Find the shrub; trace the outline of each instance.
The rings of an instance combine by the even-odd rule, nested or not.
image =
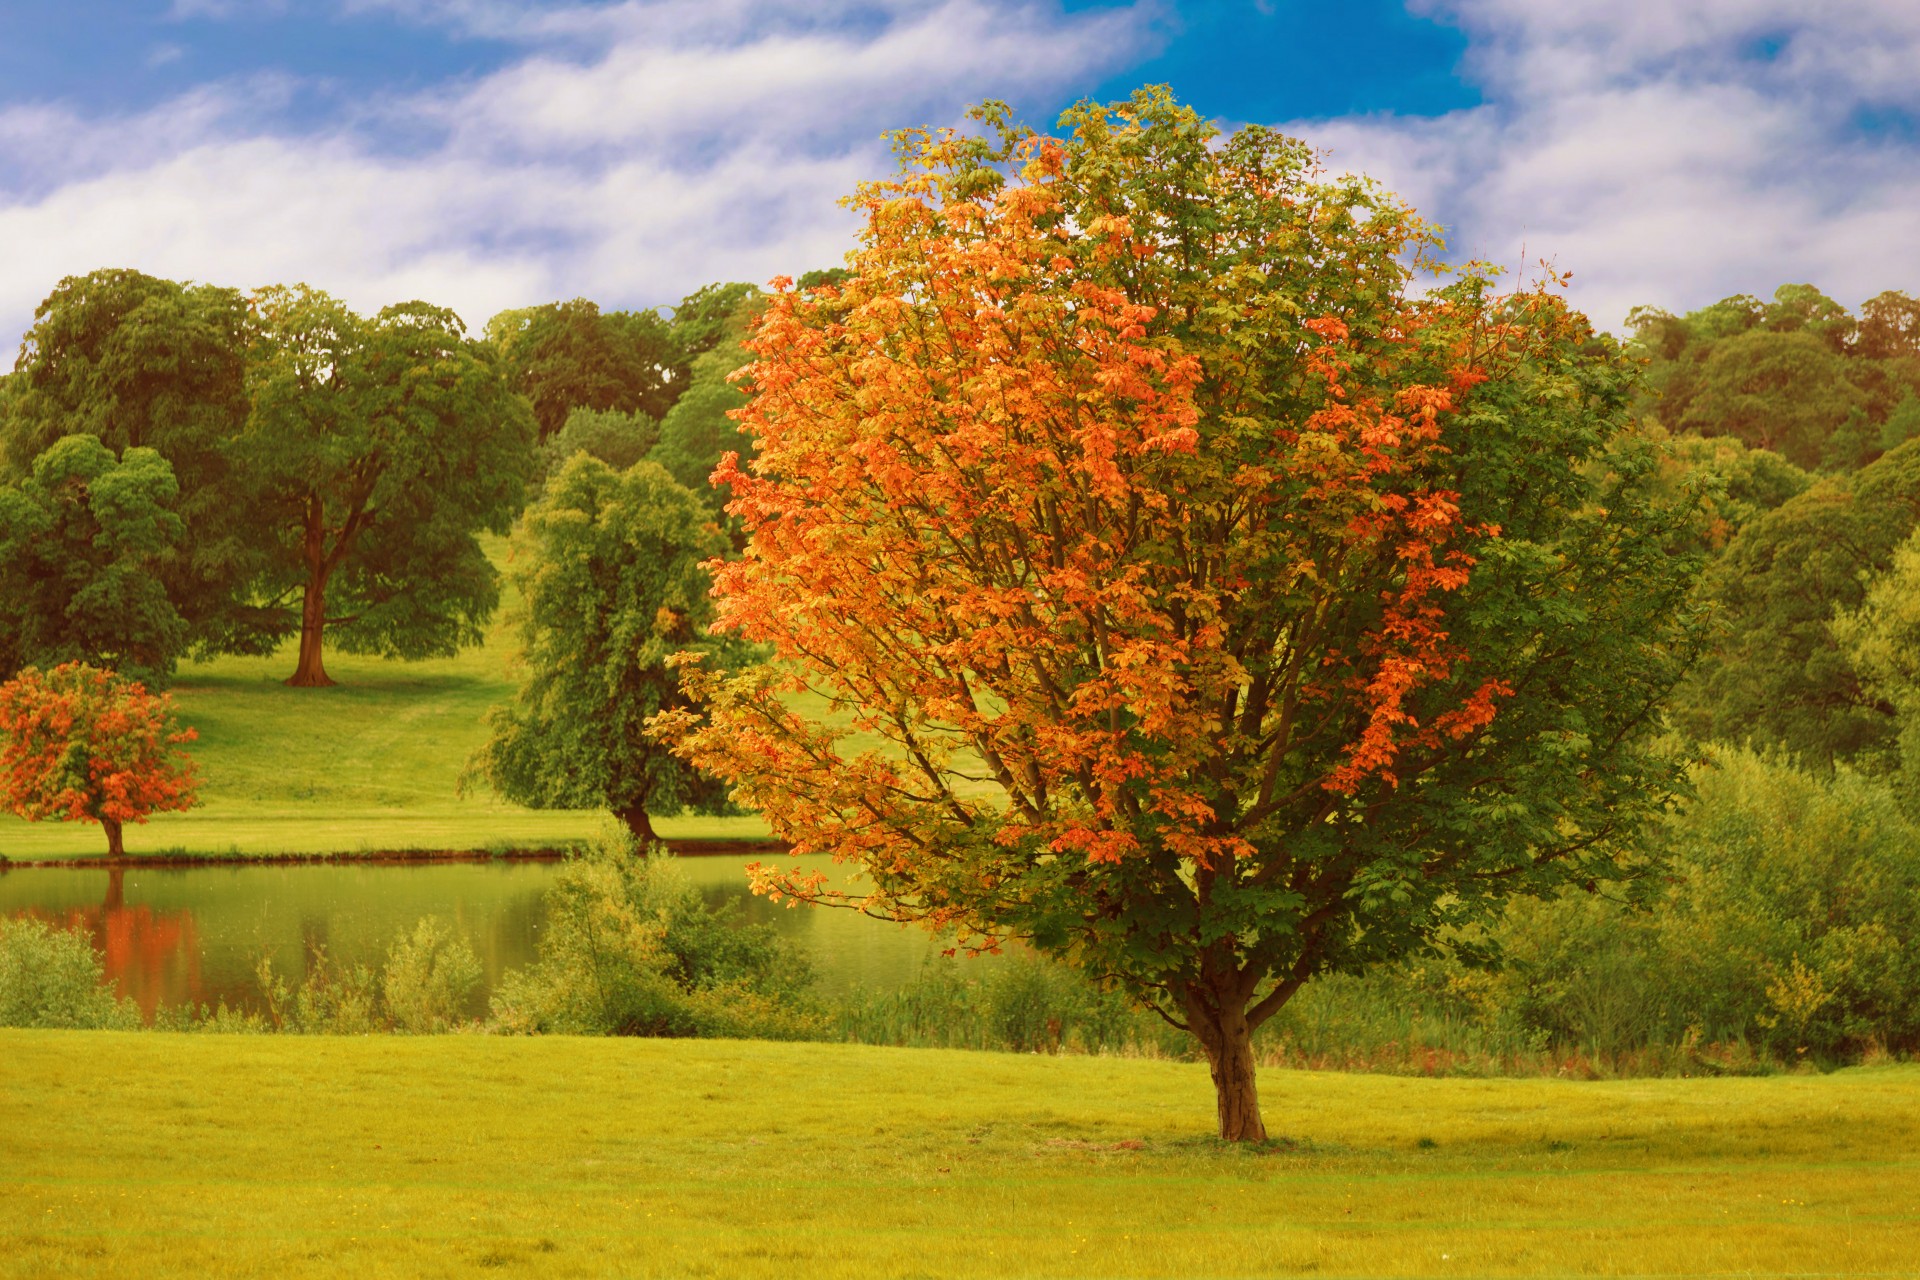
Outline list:
[[[437,917],[422,918],[410,932],[402,931],[390,944],[384,965],[376,970],[363,964],[345,965],[332,958],[323,944],[312,946],[303,978],[295,987],[277,973],[270,958],[263,956],[255,968],[266,1009],[266,1024],[276,1031],[313,1034],[360,1034],[396,1030],[419,1034],[445,1032],[459,1025],[481,976],[481,965],[465,942]]]
[[[534,966],[505,976],[491,1004],[495,1027],[505,1032],[679,1036],[732,1036],[777,1039],[806,1038],[820,1034],[825,1026],[805,994],[812,977],[804,957],[769,926],[739,924],[733,905],[712,909],[663,852],[641,853],[631,842],[608,840],[569,860],[549,890],[547,928]]]
[[[136,1029],[141,1021],[137,1007],[106,990],[100,959],[84,937],[31,918],[0,918],[0,1026],[37,1028]]]
[[[401,934],[390,947],[381,981],[387,1015],[395,1029],[417,1034],[445,1032],[462,1020],[482,976],[481,964],[469,946],[436,917],[420,919],[411,935]]]

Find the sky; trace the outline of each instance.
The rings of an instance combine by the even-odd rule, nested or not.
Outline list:
[[[766,280],[840,262],[853,227],[838,198],[890,169],[885,130],[960,121],[968,104],[997,97],[1042,129],[1068,104],[1161,82],[1226,130],[1257,122],[1306,138],[1330,169],[1369,173],[1446,228],[1451,255],[1572,273],[1571,296],[1602,327],[1617,330],[1636,304],[1685,311],[1737,292],[1769,295],[1781,282],[1811,282],[1850,306],[1883,289],[1920,290],[1920,5],[1910,0],[733,0],[0,0],[0,343],[10,349],[59,278],[109,266],[246,288],[303,280],[367,311],[413,297],[454,307],[475,330],[500,309],[583,295],[611,308],[668,305],[712,280]]]

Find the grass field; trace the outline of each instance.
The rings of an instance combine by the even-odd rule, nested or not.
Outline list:
[[[1880,1276],[1920,1274],[1920,1070],[1898,1067],[1765,1079],[1608,1082],[1427,1080],[1268,1072],[1262,1086],[1271,1130],[1287,1137],[1266,1150],[1224,1149],[1207,1137],[1212,1098],[1204,1067],[1167,1062],[709,1041],[233,1037],[0,1031],[0,1277],[91,1276],[814,1276]]]
[[[550,847],[594,836],[608,819],[601,812],[533,811],[506,803],[482,788],[463,798],[456,789],[465,761],[484,739],[486,711],[513,699],[518,684],[509,664],[514,645],[504,606],[483,645],[450,659],[406,663],[329,652],[326,664],[338,687],[292,690],[281,683],[295,666],[292,650],[266,658],[224,658],[182,665],[172,690],[183,719],[200,734],[191,751],[202,777],[201,806],[183,814],[163,814],[126,831],[129,853],[212,855]],[[16,860],[103,856],[106,838],[94,824],[25,823],[0,814],[0,854]],[[659,820],[657,830],[670,839],[743,839],[767,834],[759,818],[689,818]]]

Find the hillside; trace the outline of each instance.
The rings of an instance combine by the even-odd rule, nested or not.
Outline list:
[[[129,853],[244,854],[539,848],[592,837],[607,821],[601,812],[532,811],[503,801],[480,786],[463,798],[457,788],[466,759],[484,739],[486,711],[511,699],[516,691],[508,600],[496,616],[483,646],[451,658],[408,663],[329,652],[326,666],[339,685],[324,689],[291,689],[281,683],[294,667],[293,647],[267,658],[226,657],[182,665],[171,691],[184,719],[200,736],[191,749],[202,779],[200,807],[183,814],[162,814],[126,833]],[[103,855],[105,840],[97,825],[25,822],[0,814],[0,854],[15,860]],[[758,818],[661,820],[661,835],[674,838],[751,838],[766,834]],[[504,549],[496,539],[490,549],[498,560]]]

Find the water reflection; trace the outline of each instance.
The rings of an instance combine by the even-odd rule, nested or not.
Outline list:
[[[483,862],[404,865],[362,863],[148,868],[65,867],[16,869],[0,874],[0,915],[29,914],[88,934],[102,954],[107,974],[122,994],[134,1000],[150,1021],[158,1009],[226,1002],[230,1007],[259,1009],[258,964],[265,956],[282,976],[296,982],[306,973],[316,943],[338,963],[379,966],[395,937],[429,914],[445,918],[481,961],[484,977],[472,1011],[479,1014],[505,972],[533,962],[545,919],[544,893],[558,867],[550,863]],[[852,987],[889,988],[912,979],[932,944],[925,934],[842,911],[785,908],[754,897],[746,889],[743,857],[684,859],[677,864],[711,903],[738,902],[743,920],[772,924],[802,946],[814,964],[823,993],[836,994]]]
[[[104,899],[97,905],[68,907],[63,910],[31,909],[21,912],[90,937],[103,962],[104,973],[120,996],[133,1000],[150,1023],[160,1005],[202,1001],[201,952],[193,914],[190,909],[158,910],[147,904],[128,905],[125,900],[125,870],[109,869]]]

